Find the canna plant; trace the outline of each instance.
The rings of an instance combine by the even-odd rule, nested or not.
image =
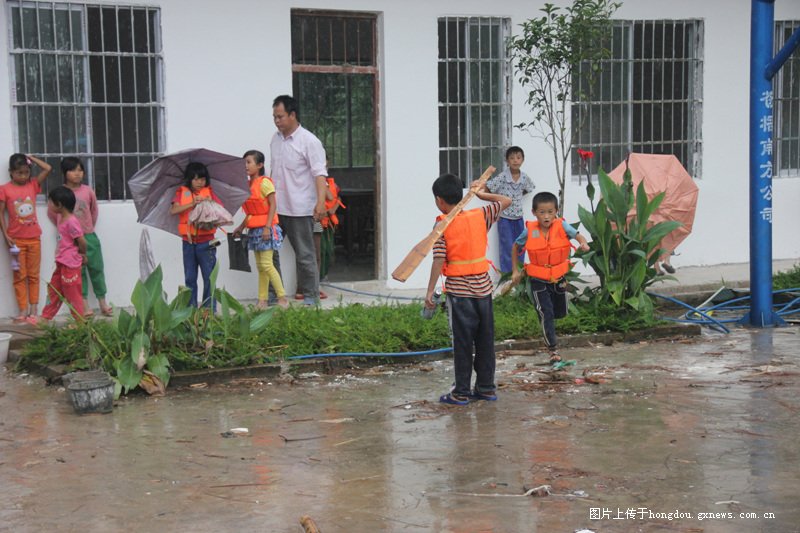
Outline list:
[[[584,263],[589,265],[600,278],[600,287],[593,293],[599,304],[613,303],[617,307],[626,306],[644,313],[652,312],[653,303],[645,291],[656,279],[655,261],[664,252],[659,246],[662,238],[680,226],[681,222],[671,221],[652,224],[648,220],[664,199],[664,193],[657,194],[651,201],[646,195],[642,181],[634,194],[630,171],[626,170],[622,184],[616,184],[602,169],[598,169],[598,183],[601,195],[596,207],[592,212],[579,205],[580,221],[592,237],[589,251],[580,256]],[[587,194],[593,203],[595,189],[590,182],[587,186]]]

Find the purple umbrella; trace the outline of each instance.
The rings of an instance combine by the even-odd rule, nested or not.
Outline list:
[[[189,162],[203,163],[207,167],[211,178],[210,185],[214,192],[218,196],[226,210],[233,215],[250,195],[249,185],[243,158],[200,148],[185,150],[159,157],[138,171],[127,181],[138,215],[138,222],[178,235],[178,224],[179,216],[170,214],[170,207],[177,189],[184,181],[183,172]]]

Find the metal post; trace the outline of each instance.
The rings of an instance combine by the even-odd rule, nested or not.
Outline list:
[[[765,71],[772,58],[774,23],[774,0],[752,0],[750,84],[750,163],[749,167],[750,199],[750,271],[751,305],[750,312],[741,320],[757,327],[772,326],[783,322],[773,310],[772,299],[772,211],[773,97],[772,84]]]

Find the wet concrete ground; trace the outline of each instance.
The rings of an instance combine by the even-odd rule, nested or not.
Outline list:
[[[164,398],[137,396],[121,400],[110,415],[75,416],[64,391],[44,385],[40,378],[0,372],[0,529],[12,531],[245,531],[300,532],[299,517],[309,514],[323,532],[469,532],[678,531],[683,532],[800,531],[800,425],[800,329],[740,331],[688,341],[576,349],[563,355],[578,362],[569,374],[579,378],[587,368],[609,380],[601,384],[541,384],[544,356],[505,355],[498,362],[499,401],[452,408],[435,402],[452,381],[452,366],[446,361],[401,367],[385,366],[332,376],[308,375],[269,382],[243,381],[232,385],[170,391]],[[527,490],[549,484],[550,496],[524,496]],[[248,427],[249,434],[226,438],[220,434],[237,427]]]

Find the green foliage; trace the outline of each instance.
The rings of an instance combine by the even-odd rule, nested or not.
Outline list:
[[[158,376],[168,371],[244,366],[282,360],[295,355],[326,353],[387,353],[424,350],[451,346],[446,314],[438,311],[430,321],[420,318],[421,304],[397,305],[342,305],[329,310],[301,307],[263,312],[243,308],[236,301],[227,319],[197,310],[170,334],[151,342],[149,350],[136,346],[146,352],[146,369]],[[130,342],[124,339],[118,323],[98,321],[79,323],[69,328],[46,327],[45,334],[27,344],[21,360],[32,360],[42,364],[69,364],[71,369],[103,367],[115,376],[119,384],[133,388],[142,373],[126,345],[146,341],[132,333]],[[596,306],[578,302],[575,306],[570,305],[570,315],[556,322],[559,334],[628,330],[647,327],[656,322],[651,315],[630,310],[612,310],[610,306]],[[522,290],[522,297],[505,297],[495,300],[495,339],[511,339],[539,338],[541,334],[535,309]],[[87,356],[92,344],[100,346],[101,359],[92,362]],[[224,291],[218,289],[217,294],[223,307]]]
[[[572,124],[572,130],[568,128],[570,101],[590,99],[595,76],[599,71],[599,61],[610,57],[609,43],[612,31],[611,17],[621,4],[610,0],[573,0],[571,5],[559,8],[547,2],[541,10],[542,16],[530,19],[521,24],[521,33],[510,38],[508,44],[509,55],[514,64],[515,75],[526,94],[526,102],[534,116],[531,121],[518,124],[518,128],[537,131],[553,151],[559,185],[559,204],[563,210],[567,164],[580,124]],[[576,89],[575,76],[578,72],[585,80],[586,93],[574,94]]]
[[[773,289],[776,290],[800,288],[800,264],[796,264],[788,271],[783,271],[776,273],[773,277]]]
[[[598,181],[602,197],[592,212],[579,205],[579,215],[581,222],[591,236],[590,251],[578,256],[593,269],[600,279],[600,289],[593,291],[597,306],[612,304],[616,307],[625,306],[648,313],[652,311],[652,301],[644,290],[656,280],[655,262],[663,252],[659,245],[662,238],[682,224],[674,221],[653,224],[648,221],[665,197],[663,193],[656,195],[652,200],[648,200],[642,181],[634,195],[630,172],[626,171],[622,185],[615,184],[603,170],[598,170]],[[588,197],[593,201],[594,191],[587,188]]]

